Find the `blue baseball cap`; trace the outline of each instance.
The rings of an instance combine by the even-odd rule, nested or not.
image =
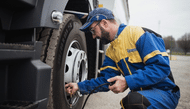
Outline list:
[[[111,10],[109,10],[105,8],[97,8],[95,9],[89,13],[86,23],[80,28],[81,31],[85,31],[85,32],[89,31],[88,27],[95,21],[101,21],[103,19],[114,19],[114,17]]]

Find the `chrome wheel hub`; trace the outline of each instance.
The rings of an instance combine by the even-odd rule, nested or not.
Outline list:
[[[70,45],[67,51],[67,54],[65,59],[64,74],[64,84],[72,82],[77,83],[83,81],[87,79],[88,71],[87,55],[84,51],[80,49],[80,43],[79,45],[78,41],[74,40]],[[73,97],[69,97],[69,95],[65,92],[67,101],[68,101],[68,103],[73,105],[76,104],[79,98],[80,97],[82,96],[79,92],[72,96]]]

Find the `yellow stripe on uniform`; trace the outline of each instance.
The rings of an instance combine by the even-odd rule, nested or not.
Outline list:
[[[165,52],[161,52],[158,50],[156,50],[151,53],[145,56],[143,60],[144,63],[149,59],[159,54],[161,54],[163,56],[167,56],[169,55]]]
[[[123,104],[122,99],[120,102],[122,109],[125,109]]]
[[[122,71],[118,64],[116,64],[117,67],[122,74],[124,77],[125,75],[123,71]]]
[[[130,74],[131,75],[132,75],[131,71],[125,59],[123,59],[129,72]]]
[[[109,66],[104,67],[100,68],[100,71],[104,70],[108,68],[110,68],[117,71],[119,70],[115,67]]]

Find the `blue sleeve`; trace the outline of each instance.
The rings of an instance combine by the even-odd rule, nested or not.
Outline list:
[[[137,71],[133,72],[133,75],[127,76],[125,77],[129,87],[131,90],[142,87],[146,87],[152,85],[154,85],[165,79],[169,75],[170,71],[169,60],[168,55],[166,52],[165,48],[164,41],[160,38],[151,33],[147,32],[140,37],[136,43],[136,47],[144,64],[145,64],[144,68],[136,70]]]
[[[79,89],[81,94],[89,94],[90,92],[91,91],[96,87],[102,84],[107,83],[108,83],[107,80],[108,79],[115,76],[120,75],[120,73],[119,73],[115,63],[113,60],[106,56],[103,64],[100,70],[101,71],[100,73],[101,77],[95,78],[97,79],[86,80],[82,82],[80,82],[78,83]],[[109,91],[108,85],[105,85],[101,87],[96,90],[95,91],[94,93],[98,92],[102,92]]]

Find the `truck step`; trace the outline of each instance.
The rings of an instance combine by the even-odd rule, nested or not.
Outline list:
[[[0,49],[8,49],[21,50],[33,50],[34,48],[34,46],[33,45],[21,44],[7,43],[0,43]]]
[[[1,103],[0,104],[0,109],[33,109],[37,108],[38,104],[28,101],[6,101]]]

